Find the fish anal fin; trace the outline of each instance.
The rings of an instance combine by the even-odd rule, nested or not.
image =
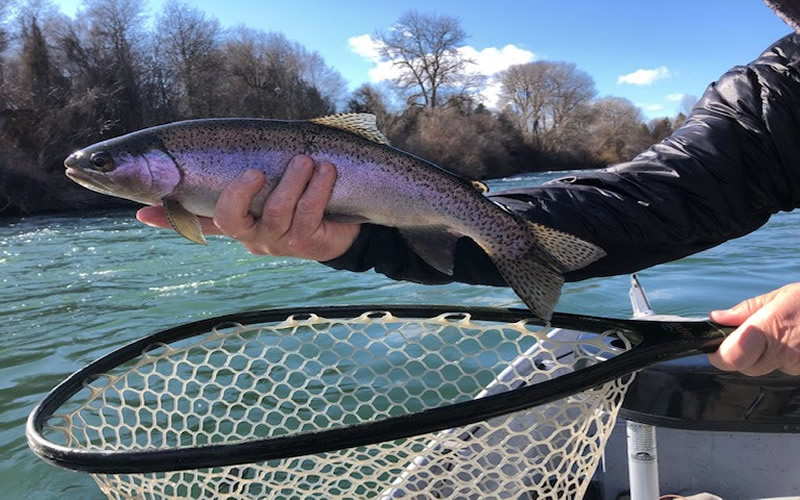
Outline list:
[[[437,270],[447,275],[453,275],[456,243],[462,235],[451,231],[443,227],[417,227],[413,228],[399,228],[400,232],[409,245],[424,261]]]
[[[381,144],[390,145],[388,138],[377,128],[376,119],[375,115],[366,113],[342,113],[308,120],[312,123],[342,130],[349,132],[371,141]]]
[[[168,219],[173,229],[182,236],[191,241],[198,244],[204,245],[208,244],[202,231],[198,217],[187,210],[181,205],[179,201],[172,199],[163,199],[162,202]]]
[[[549,254],[558,264],[564,272],[579,270],[605,256],[606,252],[598,246],[568,233],[536,223],[528,222],[528,227],[533,233],[539,246]]]

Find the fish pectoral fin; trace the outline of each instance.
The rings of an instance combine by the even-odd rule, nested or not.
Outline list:
[[[606,252],[598,246],[575,236],[537,223],[529,222],[528,226],[533,233],[539,246],[547,252],[558,264],[564,272],[579,270],[605,256]]]
[[[367,113],[342,113],[309,120],[311,122],[316,124],[346,131],[354,134],[371,141],[381,144],[390,145],[388,138],[377,128],[376,119],[375,115]]]
[[[206,245],[208,244],[206,239],[202,232],[200,221],[197,216],[188,211],[181,205],[179,201],[172,199],[163,199],[162,203],[165,209],[167,217],[173,229],[182,236],[195,243]]]
[[[417,227],[413,228],[399,228],[400,233],[414,251],[428,264],[437,270],[447,275],[452,275],[454,268],[454,257],[457,240],[463,235],[451,231],[444,227]]]

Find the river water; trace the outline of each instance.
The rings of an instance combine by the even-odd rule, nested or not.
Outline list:
[[[43,462],[28,450],[24,436],[25,419],[35,404],[63,378],[103,354],[157,330],[211,316],[261,308],[318,305],[388,303],[445,303],[494,306],[522,306],[511,290],[457,284],[429,286],[393,281],[371,272],[357,274],[335,271],[319,264],[294,259],[252,256],[234,241],[213,237],[209,248],[191,244],[174,233],[143,227],[130,211],[99,214],[37,217],[0,221],[0,451],[0,498],[87,499],[104,497],[88,475],[58,469]],[[696,255],[638,273],[656,312],[701,317],[713,308],[721,308],[800,279],[800,220],[798,213],[780,213],[758,232]],[[558,311],[622,317],[630,316],[627,275],[567,284]],[[537,184],[564,173],[536,175],[490,183],[493,189]]]

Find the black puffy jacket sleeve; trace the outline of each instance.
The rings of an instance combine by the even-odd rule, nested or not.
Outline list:
[[[491,195],[492,200],[524,218],[570,233],[604,248],[608,255],[591,265],[566,275],[568,281],[634,272],[653,265],[684,257],[746,234],[762,226],[774,212],[800,207],[800,35],[794,34],[781,39],[750,64],[733,68],[708,88],[685,123],[668,138],[637,156],[633,161],[606,169],[556,180],[538,187],[506,191]],[[428,283],[460,282],[495,285],[505,285],[491,261],[471,240],[462,237],[457,246],[453,277],[435,271],[412,252],[395,229],[365,224],[355,243],[342,257],[325,263],[335,268],[362,271],[372,268],[392,278]]]

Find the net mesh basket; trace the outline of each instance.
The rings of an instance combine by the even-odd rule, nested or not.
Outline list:
[[[279,321],[247,325],[229,323],[174,342],[149,344],[139,356],[90,380],[49,418],[41,433],[53,443],[71,448],[112,451],[191,447],[242,442],[335,428],[424,411],[537,383],[614,356],[629,348],[624,339],[613,334],[587,335],[560,332],[525,321],[508,322],[476,320],[468,313],[450,313],[416,318],[398,317],[387,311],[365,311],[348,318],[328,318],[315,314],[290,315]],[[581,498],[597,465],[632,375],[554,402],[453,429],[343,450],[240,465],[157,473],[93,474],[94,480],[109,498],[159,499],[164,498],[276,498],[297,499],[340,498],[468,498],[531,498],[550,499]]]

